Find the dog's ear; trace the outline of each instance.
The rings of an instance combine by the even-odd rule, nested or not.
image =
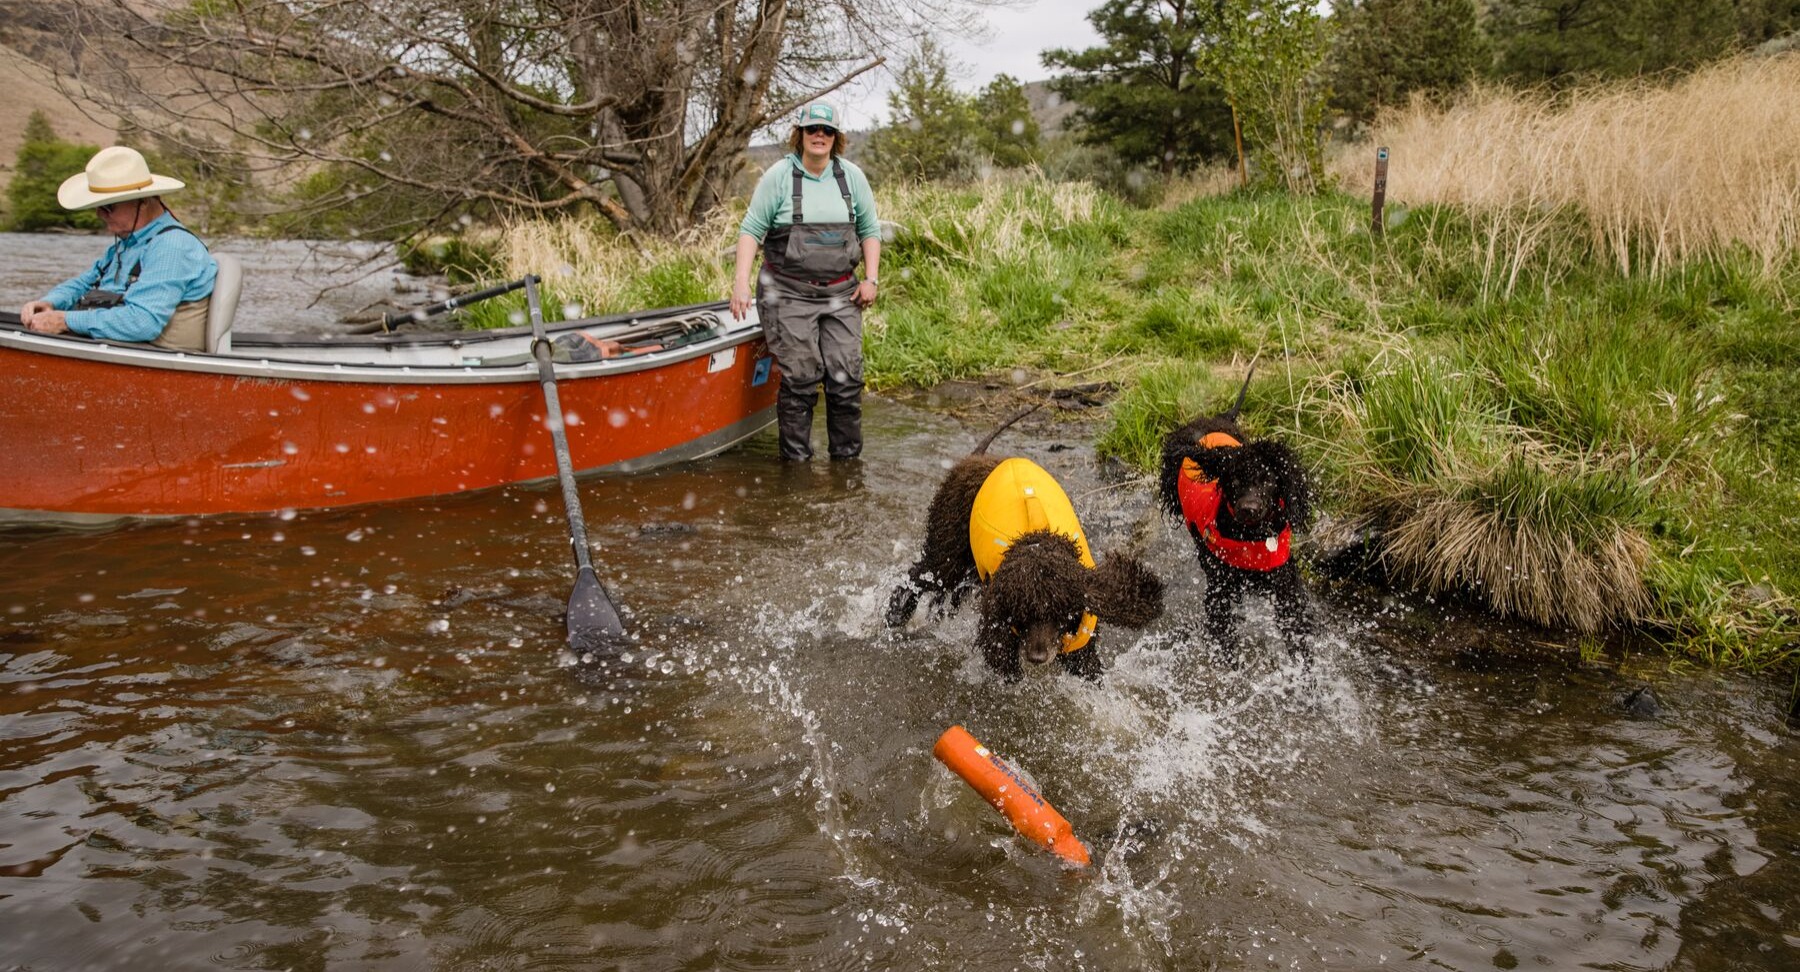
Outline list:
[[[1278,443],[1278,448],[1273,452],[1274,463],[1279,481],[1279,495],[1285,504],[1288,520],[1292,528],[1297,531],[1304,530],[1310,522],[1312,513],[1310,489],[1306,470],[1297,453],[1284,443]]]
[[[1165,437],[1159,473],[1158,492],[1159,505],[1170,516],[1179,518],[1181,513],[1178,487],[1182,461],[1187,452],[1180,430]],[[1187,439],[1185,445],[1191,449],[1191,439]]]
[[[1165,438],[1159,477],[1158,490],[1162,507],[1169,515],[1179,518],[1181,514],[1179,486],[1183,460],[1193,460],[1208,479],[1220,479],[1235,450],[1228,448],[1204,448],[1199,445],[1192,434],[1185,427]]]
[[[1087,572],[1086,602],[1088,610],[1101,620],[1134,628],[1142,628],[1162,615],[1164,584],[1138,557],[1121,554],[1110,554],[1094,569]]]

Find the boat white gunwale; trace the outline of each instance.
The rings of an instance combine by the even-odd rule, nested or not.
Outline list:
[[[323,361],[238,350],[222,354],[144,348],[86,339],[76,340],[8,328],[0,329],[0,347],[115,365],[232,377],[355,383],[476,385],[514,383],[539,379],[534,360],[501,365],[481,363],[384,363],[353,361]],[[710,338],[672,348],[586,362],[557,362],[555,371],[559,380],[577,380],[653,370],[736,347],[760,337],[763,331],[754,318],[739,322],[713,315],[727,328]],[[509,335],[500,340],[529,352],[530,341],[527,337]],[[637,315],[636,322],[655,321],[665,314]],[[324,341],[318,346],[342,349],[346,344]],[[437,342],[451,350],[459,350],[459,343]]]

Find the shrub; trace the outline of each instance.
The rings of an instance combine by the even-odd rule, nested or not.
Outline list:
[[[51,228],[100,229],[103,224],[92,210],[70,212],[62,208],[56,197],[57,187],[71,175],[82,171],[99,147],[66,142],[56,136],[43,111],[33,111],[29,117],[15,165],[15,171],[7,192],[10,213],[7,228],[15,232],[33,232]]]

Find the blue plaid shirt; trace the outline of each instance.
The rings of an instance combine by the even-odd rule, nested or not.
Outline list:
[[[166,212],[122,240],[116,240],[88,270],[51,290],[43,299],[57,309],[66,311],[66,321],[70,331],[85,336],[135,342],[153,341],[163,333],[179,304],[205,298],[212,293],[218,265],[201,241],[181,228],[159,233],[165,226],[180,226],[172,214]],[[72,311],[80,296],[95,287],[125,294],[125,303],[112,308]],[[136,282],[129,281],[132,268],[142,266]]]

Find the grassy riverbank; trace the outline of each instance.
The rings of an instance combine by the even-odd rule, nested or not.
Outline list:
[[[1026,179],[963,187],[884,188],[883,215],[904,227],[883,251],[883,298],[867,325],[868,379],[878,388],[996,375],[1048,385],[1108,381],[1118,386],[1098,448],[1147,469],[1163,433],[1190,416],[1228,403],[1252,354],[1263,357],[1245,414],[1252,430],[1288,436],[1307,456],[1335,532],[1373,538],[1395,582],[1473,597],[1499,612],[1595,635],[1622,628],[1653,631],[1682,653],[1716,665],[1762,669],[1795,665],[1800,561],[1800,341],[1800,125],[1775,125],[1783,111],[1800,116],[1800,61],[1786,60],[1772,79],[1765,64],[1697,77],[1678,89],[1603,93],[1611,106],[1597,114],[1489,92],[1441,116],[1392,119],[1395,197],[1431,203],[1391,206],[1384,235],[1370,234],[1366,198],[1207,194],[1156,209],[1132,208],[1087,186]],[[728,285],[728,221],[690,247],[641,254],[567,227],[521,226],[506,235],[507,270],[546,272],[556,298],[595,312],[716,299]],[[1630,125],[1606,123],[1642,106],[1707,118],[1707,99],[1765,105],[1757,118],[1731,116],[1759,137],[1711,154],[1711,168],[1685,162],[1718,127],[1663,123],[1655,152]],[[1610,173],[1602,180],[1503,144],[1469,145],[1508,131],[1465,118],[1507,115],[1532,137]]]

